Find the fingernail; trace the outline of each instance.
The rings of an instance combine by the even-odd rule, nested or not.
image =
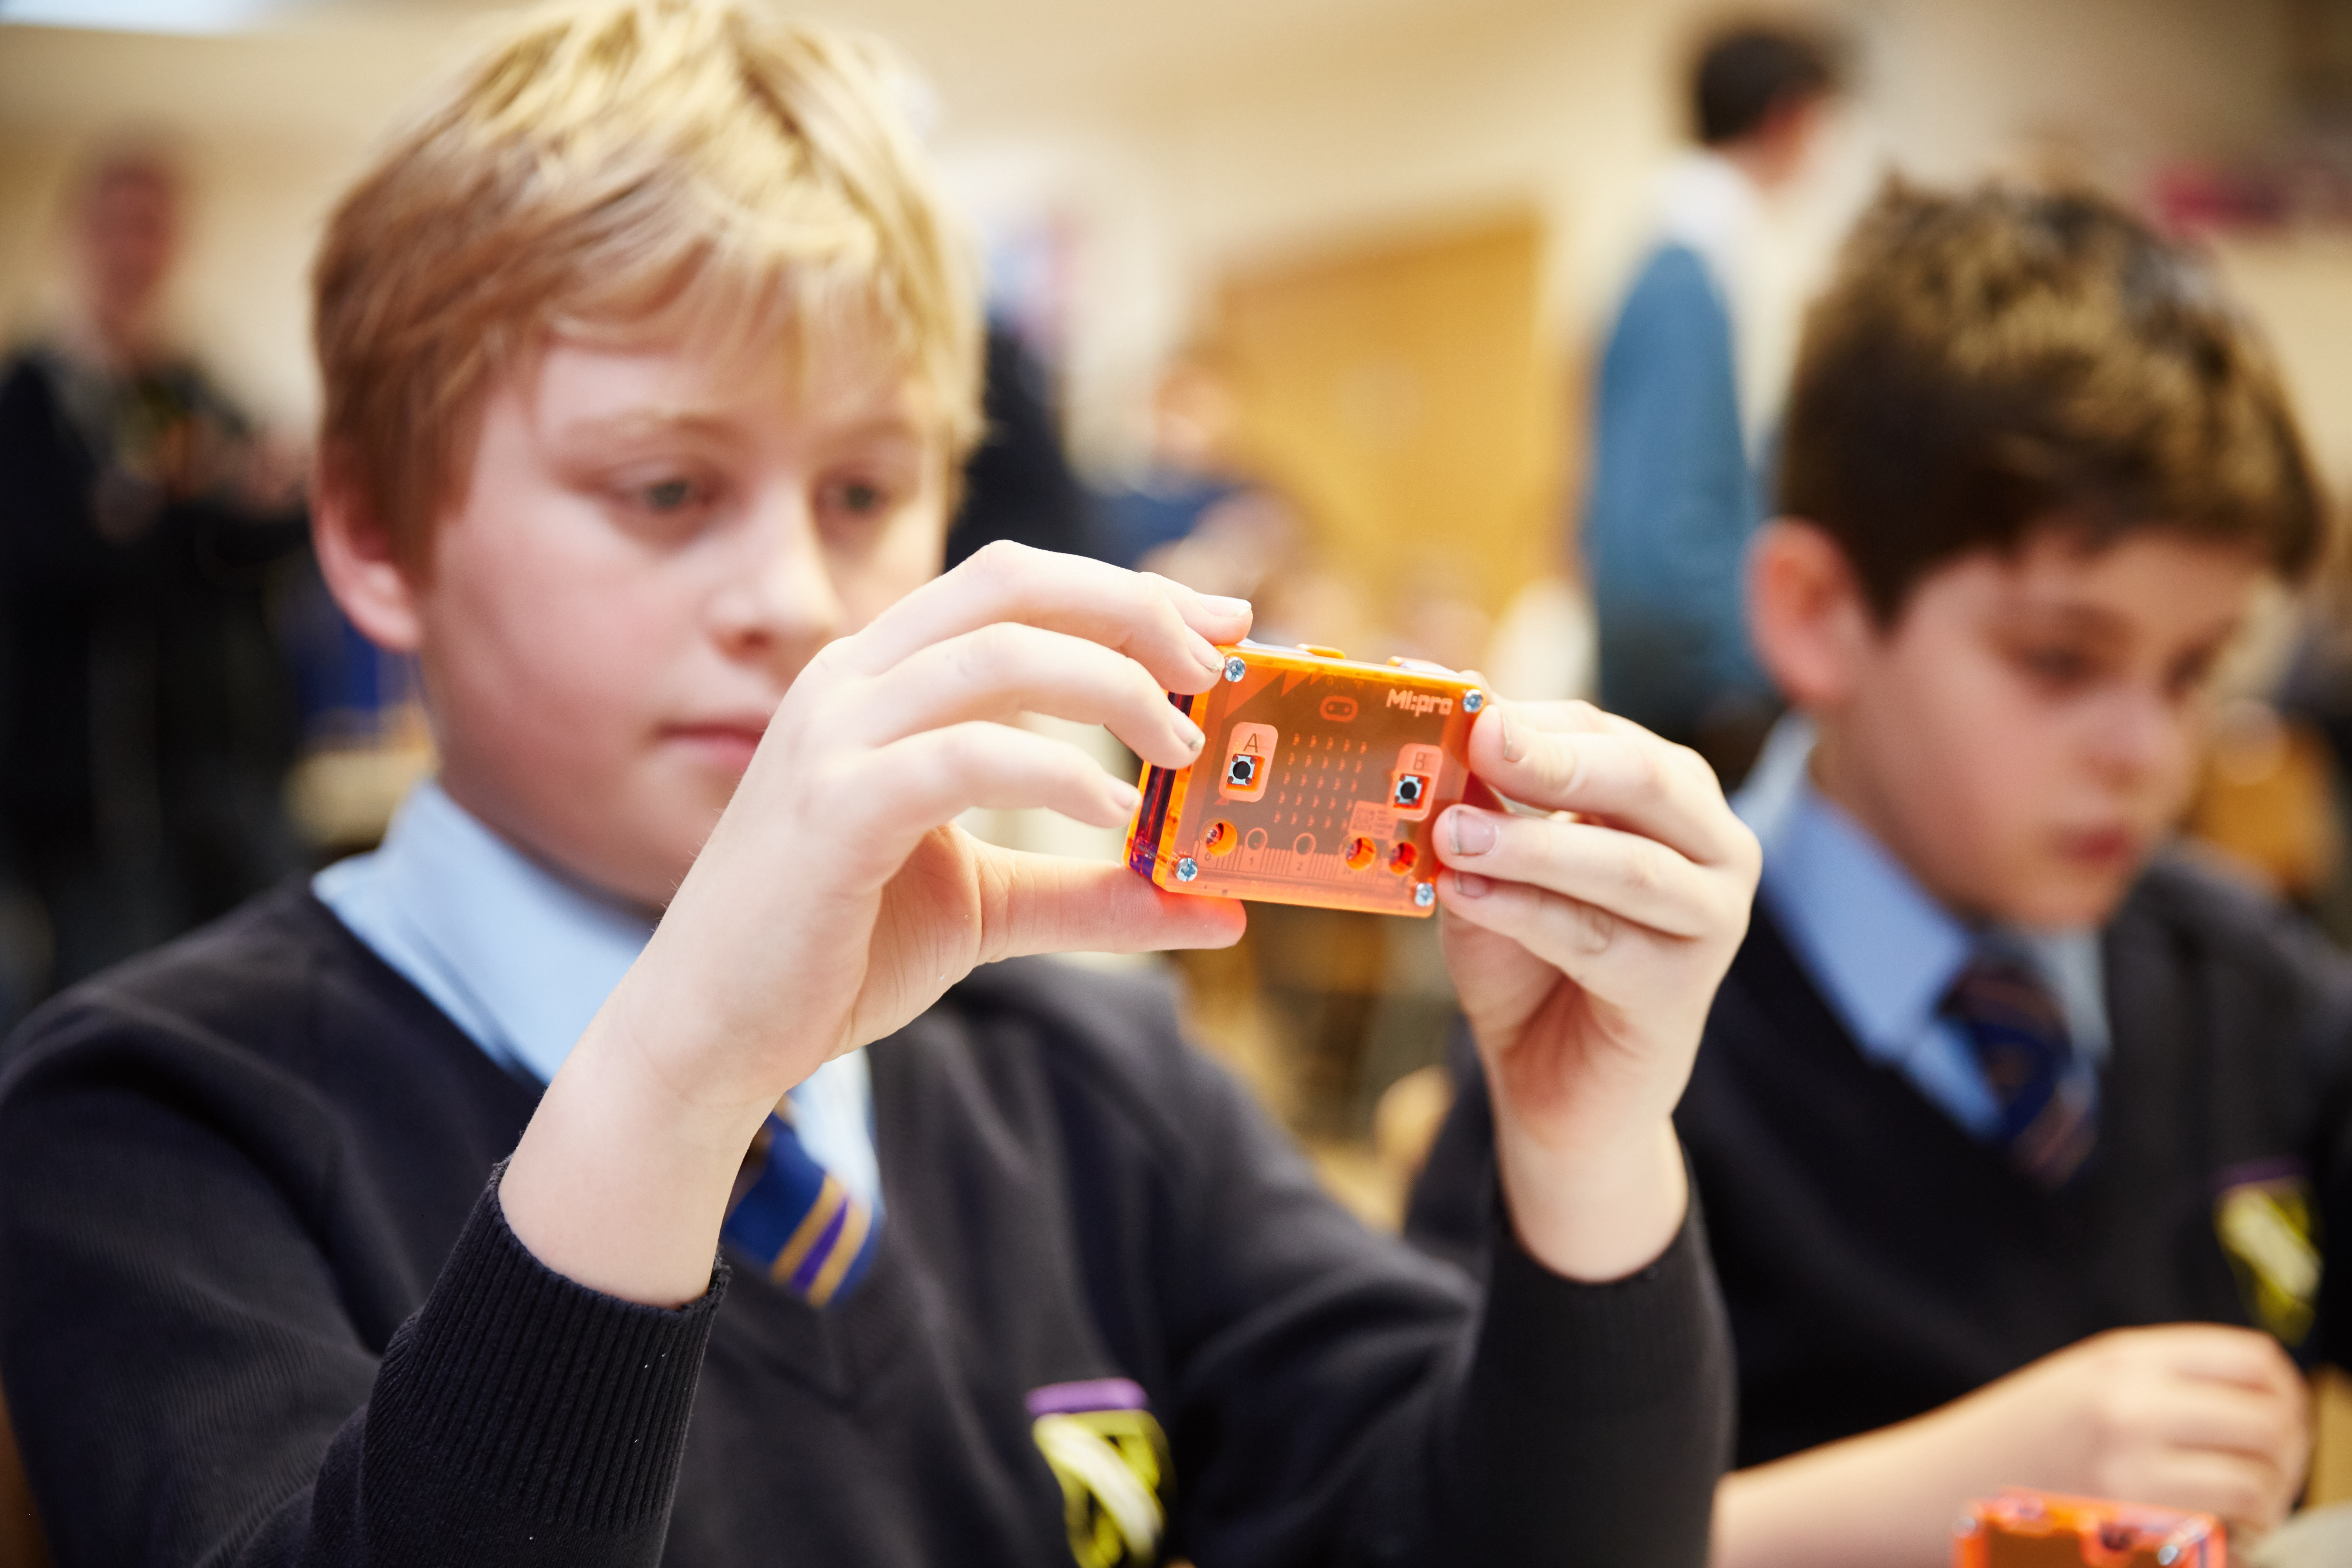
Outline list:
[[[1124,781],[1112,780],[1113,799],[1120,811],[1131,814],[1139,807],[1141,796],[1135,786]]]
[[[1458,894],[1467,898],[1480,898],[1487,893],[1491,885],[1488,879],[1476,874],[1456,870],[1452,873]]]
[[[1249,615],[1252,611],[1251,602],[1244,598],[1218,595],[1200,595],[1200,601],[1204,606],[1218,614],[1230,616]]]
[[[1213,672],[1222,672],[1226,657],[1198,633],[1192,633],[1192,649],[1193,656],[1204,669]]]
[[[1187,717],[1180,713],[1172,715],[1177,737],[1189,752],[1198,753],[1204,742],[1204,736],[1201,729]]]
[[[1449,814],[1455,854],[1477,855],[1492,850],[1497,839],[1497,829],[1493,821],[1483,814],[1467,808],[1457,808]]]
[[[1506,712],[1497,710],[1496,715],[1499,745],[1504,761],[1515,763],[1521,760],[1524,749],[1522,740]]]

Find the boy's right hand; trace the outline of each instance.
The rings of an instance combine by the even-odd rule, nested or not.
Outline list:
[[[2179,1324],[2104,1332],[2036,1362],[1963,1403],[1981,1405],[1973,1415],[2009,1436],[2015,1484],[2214,1513],[2234,1526],[2267,1530],[2281,1522],[2301,1490],[2310,1453],[2309,1403],[2303,1378],[2274,1339],[2253,1330],[2202,1324]]]
[[[1169,895],[1120,866],[1019,854],[982,844],[951,826],[968,809],[1046,807],[1100,827],[1124,824],[1137,792],[1075,747],[1008,723],[1025,711],[1104,725],[1148,763],[1183,767],[1201,752],[1202,735],[1165,694],[1205,690],[1221,678],[1224,659],[1211,639],[1236,640],[1250,624],[1245,602],[1207,599],[1173,582],[1085,559],[998,543],[897,602],[859,632],[823,647],[792,684],[748,771],[619,1000],[667,1034],[663,1065],[692,1096],[769,1106],[825,1060],[894,1032],[977,964],[1025,952],[1224,945],[1240,935],[1241,911],[1233,902]]]
[[[1937,1568],[1950,1561],[1950,1521],[1968,1501],[2013,1485],[2214,1513],[2235,1528],[2265,1531],[2280,1522],[2300,1490],[2309,1453],[2308,1404],[2301,1377],[2273,1339],[2249,1330],[2196,1323],[2109,1331],[2074,1344],[1916,1419],[1746,1469],[1727,1478],[1717,1491],[1714,1568]]]
[[[1120,865],[1021,855],[981,844],[952,826],[966,809],[1046,806],[1096,826],[1117,826],[1133,811],[1137,793],[1076,749],[1005,722],[1029,711],[1104,725],[1149,763],[1182,767],[1200,753],[1203,737],[1165,694],[1206,690],[1223,669],[1213,642],[1236,640],[1249,629],[1249,606],[1098,563],[1000,543],[916,591],[810,660],[779,707],[741,783],[647,947],[550,1087],[500,1187],[509,1225],[545,1264],[585,1284],[637,1300],[683,1302],[704,1290],[726,1200],[745,1147],[777,1101],[820,1064],[905,1025],[977,964],[1025,952],[1225,945],[1239,937],[1243,915],[1232,901],[1169,895]]]

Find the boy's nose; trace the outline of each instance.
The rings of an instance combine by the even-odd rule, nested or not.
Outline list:
[[[846,615],[811,523],[805,517],[771,516],[756,519],[738,531],[735,549],[725,552],[709,606],[713,632],[730,655],[740,658],[775,657],[793,661],[846,631]]]
[[[2189,727],[2184,714],[2160,693],[2134,691],[2119,695],[2102,715],[2093,737],[2095,758],[2105,773],[2134,781],[2165,769],[2183,755],[2189,744]]]

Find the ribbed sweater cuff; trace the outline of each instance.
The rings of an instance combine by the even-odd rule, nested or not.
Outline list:
[[[707,1339],[727,1280],[721,1263],[703,1297],[676,1310],[633,1303],[591,1289],[549,1269],[525,1247],[506,1223],[499,1195],[501,1165],[484,1192],[422,1309],[387,1347],[370,1415],[370,1451],[402,1427],[389,1451],[429,1455],[438,1489],[456,1486],[499,1515],[594,1532],[639,1530],[667,1513]]]
[[[1591,1416],[1686,1399],[1695,1376],[1704,1376],[1722,1355],[1727,1337],[1696,1195],[1675,1239],[1657,1259],[1631,1277],[1601,1284],[1579,1283],[1552,1272],[1523,1250],[1507,1221],[1496,1236],[1485,1328],[1486,1365],[1503,1372],[1517,1389],[1516,1402]]]

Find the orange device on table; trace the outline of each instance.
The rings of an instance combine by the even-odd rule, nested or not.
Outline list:
[[[1206,736],[1202,755],[1187,769],[1147,767],[1139,785],[1142,799],[1126,841],[1129,867],[1171,891],[1418,916],[1433,913],[1438,867],[1431,838],[1436,817],[1473,791],[1465,755],[1469,732],[1486,696],[1473,681],[1433,665],[1393,659],[1386,666],[1349,659],[1333,648],[1276,647],[1244,641],[1227,648],[1223,679],[1203,694],[1170,696]]]
[[[2212,1515],[2014,1489],[1972,1504],[1956,1530],[1954,1568],[2227,1568],[2226,1531]]]

